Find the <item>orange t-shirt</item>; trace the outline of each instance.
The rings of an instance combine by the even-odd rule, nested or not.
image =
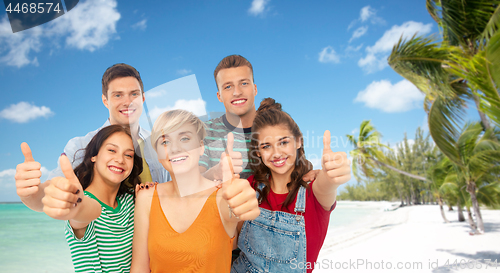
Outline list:
[[[229,273],[231,265],[232,239],[227,235],[220,217],[216,201],[216,190],[207,199],[201,211],[193,223],[185,232],[181,233],[176,232],[170,225],[161,207],[157,191],[155,190],[151,206],[148,239],[148,246],[150,261],[150,268],[152,273],[169,272],[192,272],[201,273],[206,272]]]

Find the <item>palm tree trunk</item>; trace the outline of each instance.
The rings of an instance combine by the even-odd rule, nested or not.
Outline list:
[[[479,107],[480,107],[479,97],[477,95],[473,94],[473,98],[476,105],[476,107],[478,111],[481,121],[485,130],[490,129],[491,127],[490,123],[485,114],[481,111]]]
[[[449,220],[448,221],[444,212],[442,199],[439,196],[438,201],[442,217],[444,219],[445,223],[450,223]]]
[[[469,207],[467,207],[468,219],[467,218],[469,225],[470,225],[472,230],[475,231],[477,230],[477,227],[474,222],[472,216],[472,214]]]
[[[385,167],[397,172],[406,176],[423,181],[427,181],[425,177],[420,176],[409,173],[398,169],[394,167],[387,164],[381,162],[372,157],[367,157],[372,160],[378,164]]]
[[[473,181],[468,181],[467,190],[470,194],[474,212],[476,216],[477,222],[477,232],[481,234],[484,233],[484,225],[480,211],[478,202],[475,191],[476,189],[475,182]]]
[[[460,201],[457,201],[458,218],[459,223],[460,222],[464,222],[465,220],[464,214],[463,213],[463,209],[460,203]]]

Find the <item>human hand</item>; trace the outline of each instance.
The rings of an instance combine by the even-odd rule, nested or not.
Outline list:
[[[65,177],[57,177],[52,179],[50,185],[45,188],[45,195],[42,199],[43,207],[43,211],[49,216],[55,219],[62,220],[67,220],[71,219],[78,209],[77,205],[82,202],[84,196],[83,193],[83,188],[73,170],[69,160],[64,154],[60,158],[60,167]]]
[[[215,179],[224,182],[228,180],[239,176],[243,169],[243,165],[242,154],[239,152],[233,152],[234,139],[234,135],[230,132],[227,136],[227,147],[226,151],[222,154],[218,165],[219,171],[214,174]]]
[[[326,130],[324,133],[323,142],[324,145],[322,159],[322,172],[331,184],[338,186],[345,183],[350,180],[351,177],[350,172],[351,174],[350,160],[347,159],[347,154],[344,152],[333,152],[330,147],[331,136],[330,131]]]
[[[260,209],[259,209],[255,191],[250,185],[248,181],[244,179],[233,178],[223,183],[221,188],[222,194],[222,198],[227,202],[229,209],[229,218],[233,217],[237,220],[241,221],[252,220],[258,217],[260,213]]]
[[[16,192],[19,197],[27,197],[38,192],[40,183],[41,171],[41,164],[35,161],[32,155],[31,149],[27,143],[23,142],[21,145],[21,150],[24,156],[25,160],[23,163],[17,165],[16,170],[15,178],[16,184]]]

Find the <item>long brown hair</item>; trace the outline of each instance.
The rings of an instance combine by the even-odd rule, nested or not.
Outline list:
[[[82,163],[75,168],[74,171],[80,182],[84,190],[91,184],[94,176],[94,162],[92,162],[91,158],[97,155],[101,147],[106,140],[113,135],[121,132],[127,134],[132,139],[129,128],[124,127],[120,125],[111,125],[101,129],[90,141],[85,149],[85,154]],[[134,187],[130,188],[125,185],[125,180],[121,182],[117,195],[117,197],[125,193],[133,194],[136,185],[141,183],[139,176],[143,171],[142,159],[134,152],[134,159],[133,168],[128,178],[129,183]]]
[[[308,184],[302,180],[302,177],[312,169],[312,164],[305,158],[305,154],[303,142],[302,134],[298,126],[292,118],[286,112],[282,111],[281,104],[277,103],[271,98],[265,98],[261,103],[258,109],[253,123],[251,143],[249,153],[249,160],[250,166],[254,174],[255,183],[254,188],[259,194],[259,202],[264,201],[269,203],[267,198],[271,188],[269,177],[271,173],[270,169],[262,162],[261,158],[257,156],[259,150],[258,141],[259,131],[268,126],[282,126],[286,128],[293,134],[294,138],[300,142],[300,147],[297,151],[295,166],[291,174],[291,180],[287,185],[289,193],[281,207],[287,209],[288,205],[295,199],[300,186],[308,187]],[[261,190],[257,189],[260,182],[266,186]]]

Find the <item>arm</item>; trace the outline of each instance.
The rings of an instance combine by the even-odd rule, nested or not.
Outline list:
[[[330,147],[330,131],[325,131],[323,140],[324,146],[322,160],[322,169],[319,173],[316,180],[312,186],[315,197],[325,210],[330,210],[331,206],[336,202],[337,189],[340,185],[345,183],[351,179],[350,172],[351,172],[350,163],[345,152],[333,152]]]
[[[142,190],[137,194],[134,216],[134,231],[132,253],[132,258],[131,273],[135,273],[150,272],[149,262],[148,241],[149,221],[152,198],[154,191],[152,188],[146,190]]]

